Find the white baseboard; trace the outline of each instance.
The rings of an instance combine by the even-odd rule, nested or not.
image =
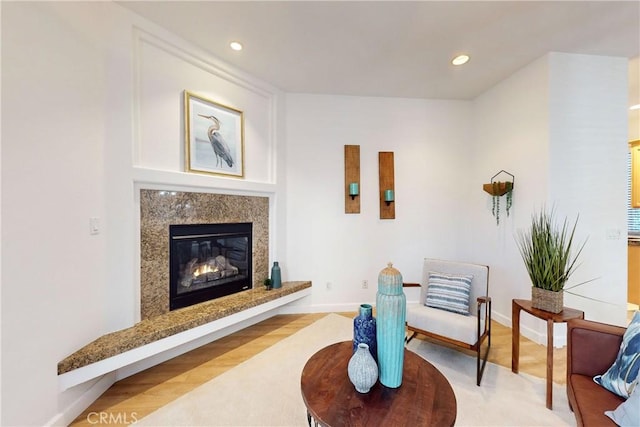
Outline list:
[[[47,426],[68,426],[85,410],[94,402],[116,382],[116,375],[114,371],[101,377],[90,387],[83,393],[75,401],[65,408],[45,424]]]
[[[522,317],[521,315],[520,335],[525,337],[540,345],[546,346],[547,342],[546,327],[544,332],[539,332],[527,326],[522,324]],[[566,328],[563,334],[554,330],[554,340],[553,344],[555,348],[561,348],[567,345]],[[508,317],[500,313],[492,311],[492,319],[501,324],[511,328],[512,326],[512,320],[510,316]]]
[[[297,303],[288,305],[280,308],[280,314],[322,313],[337,312],[355,312],[360,303],[367,303],[375,305],[375,301],[368,301],[341,303],[317,304],[305,304],[305,299]],[[547,339],[546,336],[546,330],[543,332],[539,332],[521,323],[520,330],[520,334],[536,343],[546,346]],[[510,328],[512,324],[511,317],[492,310],[492,319],[501,324]],[[558,333],[558,330],[554,334],[554,347],[559,348],[566,346],[566,333]],[[407,301],[407,304],[414,303],[418,301]]]

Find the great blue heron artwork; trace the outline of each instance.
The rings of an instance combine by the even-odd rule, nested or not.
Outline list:
[[[215,154],[216,154],[217,166],[221,159],[225,161],[229,167],[232,167],[234,163],[229,146],[222,136],[218,131],[220,128],[220,121],[214,116],[206,116],[198,113],[199,116],[213,121],[214,124],[208,128],[207,135]]]
[[[185,157],[186,171],[191,172],[228,175],[238,177],[244,177],[244,148],[243,115],[242,111],[212,101],[185,90],[185,146],[186,150]]]

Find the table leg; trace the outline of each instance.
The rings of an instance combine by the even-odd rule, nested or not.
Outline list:
[[[520,307],[512,301],[512,372],[518,373],[519,367],[519,356],[520,322]]]
[[[546,378],[546,406],[548,409],[552,409],[552,390],[553,368],[553,338],[554,322],[550,318],[547,322],[547,373]]]

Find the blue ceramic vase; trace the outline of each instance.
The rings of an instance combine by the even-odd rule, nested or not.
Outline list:
[[[355,353],[360,343],[364,343],[368,345],[370,354],[377,360],[376,331],[376,320],[372,314],[372,306],[369,304],[360,304],[359,313],[353,320],[354,331],[353,340],[353,352]]]
[[[272,288],[275,289],[281,288],[282,285],[281,280],[281,271],[278,262],[274,262],[273,266],[271,270],[271,274]]]
[[[380,383],[390,388],[399,388],[402,382],[404,355],[405,324],[406,316],[406,297],[403,292],[402,275],[389,262],[388,267],[380,272],[378,279],[378,290],[376,298],[377,320],[377,347]]]

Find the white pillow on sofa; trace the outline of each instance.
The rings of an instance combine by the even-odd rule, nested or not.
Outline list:
[[[605,411],[605,415],[614,421],[618,426],[625,427],[635,427],[640,426],[640,386],[636,385],[629,398],[621,404],[613,411]]]

